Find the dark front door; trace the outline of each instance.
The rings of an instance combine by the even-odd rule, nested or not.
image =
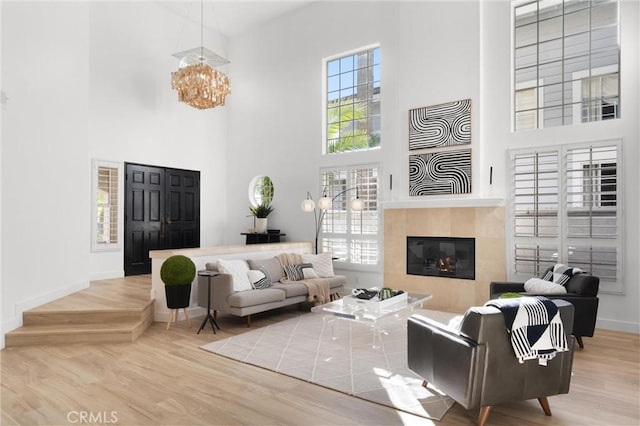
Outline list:
[[[200,172],[126,163],[125,184],[125,275],[147,274],[151,272],[150,250],[200,247]]]

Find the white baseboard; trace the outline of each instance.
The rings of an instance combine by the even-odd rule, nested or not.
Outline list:
[[[22,301],[15,304],[14,316],[6,320],[1,323],[1,334],[0,349],[5,348],[5,342],[4,335],[9,332],[23,326],[23,312],[30,309],[37,307],[89,287],[89,281],[84,281],[76,284],[54,290]]]
[[[622,321],[609,319],[597,319],[596,324],[596,328],[598,328],[616,331],[640,334],[640,323],[635,323],[626,321]]]
[[[113,271],[108,271],[94,274],[90,274],[90,278],[89,276],[90,281],[102,280],[107,279],[120,278],[124,277],[124,271],[122,270],[115,270]]]

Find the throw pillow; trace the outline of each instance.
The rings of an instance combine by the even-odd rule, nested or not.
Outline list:
[[[270,279],[272,283],[278,282],[283,278],[283,274],[282,267],[279,261],[276,257],[266,259],[262,259],[248,260],[248,262],[250,269],[257,270],[263,269],[265,273]]]
[[[562,264],[557,264],[543,276],[542,280],[550,281],[556,284],[565,285],[571,279],[573,275],[579,272],[583,272],[578,268],[573,268],[569,266]]]
[[[232,286],[234,291],[241,291],[252,290],[253,288],[248,276],[249,267],[245,261],[240,259],[236,260],[237,259],[232,260],[218,259],[218,269],[220,273],[232,275]]]
[[[310,263],[313,265],[313,269],[319,277],[326,278],[334,277],[333,263],[331,253],[322,253],[317,255],[307,254],[303,254],[302,259],[304,263]]]
[[[319,278],[318,274],[315,272],[311,263],[305,263],[300,265],[304,278],[304,279]]]
[[[248,270],[248,276],[250,281],[254,289],[262,289],[267,288],[271,286],[271,281],[268,277],[263,270]]]
[[[289,281],[299,281],[303,279],[304,279],[304,275],[302,271],[301,265],[286,265],[285,267],[284,265],[284,270]]]
[[[525,282],[524,286],[526,293],[539,294],[567,294],[566,288],[562,285],[551,282],[550,281],[538,278],[531,278]]]

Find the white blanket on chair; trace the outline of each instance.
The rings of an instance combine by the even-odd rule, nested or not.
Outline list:
[[[538,359],[539,365],[546,365],[547,361],[555,357],[557,352],[568,351],[568,346],[563,326],[557,306],[550,300],[543,297],[521,297],[517,298],[492,300],[486,303],[487,306],[493,306],[501,310],[505,319],[505,324],[511,335],[511,342],[516,356],[521,364],[528,359]]]

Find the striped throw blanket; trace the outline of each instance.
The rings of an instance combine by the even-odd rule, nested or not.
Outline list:
[[[511,342],[516,356],[520,363],[530,359],[538,359],[539,365],[546,365],[548,360],[554,358],[557,352],[568,351],[568,346],[563,326],[557,306],[551,300],[537,295],[536,297],[524,297],[508,299],[496,299],[488,302],[484,305],[499,308],[503,314],[507,330],[511,336]]]

